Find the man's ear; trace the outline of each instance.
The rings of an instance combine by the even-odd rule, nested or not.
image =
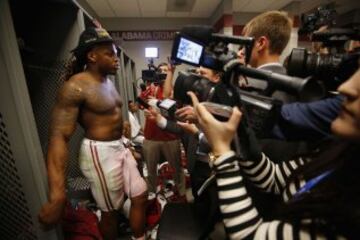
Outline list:
[[[87,54],[87,58],[90,63],[95,63],[97,59],[97,56],[95,52],[91,50],[91,52],[90,50]]]
[[[257,46],[258,51],[259,50],[263,50],[267,48],[268,48],[269,42],[268,38],[266,36],[262,36],[258,38],[256,42]]]
[[[217,83],[221,81],[221,77],[220,74],[217,73],[215,76],[215,80],[214,78],[215,82],[216,83]]]

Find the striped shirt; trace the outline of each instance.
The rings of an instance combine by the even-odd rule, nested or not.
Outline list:
[[[326,239],[324,235],[313,231],[293,225],[290,223],[279,220],[275,220],[265,223],[254,206],[251,198],[247,193],[240,170],[247,176],[256,187],[268,192],[276,194],[281,194],[285,202],[292,198],[299,189],[307,183],[303,180],[293,181],[289,184],[289,177],[298,167],[307,163],[311,159],[305,159],[301,158],[277,164],[273,163],[263,154],[261,159],[257,161],[240,161],[235,157],[235,153],[231,151],[223,155],[216,159],[213,166],[216,173],[216,178],[220,208],[222,214],[225,227],[230,239],[242,239],[273,240],[284,239],[288,240],[297,239],[301,240],[314,239]],[[340,236],[335,239],[345,239]]]

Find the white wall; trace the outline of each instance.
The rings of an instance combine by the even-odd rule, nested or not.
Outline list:
[[[121,30],[177,30],[182,28],[183,26],[191,24],[209,24],[209,19],[193,18],[101,18],[100,21],[103,27],[110,31]]]

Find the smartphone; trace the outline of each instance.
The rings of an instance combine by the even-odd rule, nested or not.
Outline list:
[[[233,109],[232,107],[220,104],[209,102],[202,102],[201,104],[206,107],[207,110],[214,115],[222,117],[227,119],[231,116]]]
[[[139,97],[136,98],[136,102],[137,102],[146,109],[149,109],[150,105],[143,99]]]

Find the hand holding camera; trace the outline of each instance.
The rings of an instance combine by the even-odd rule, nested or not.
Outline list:
[[[236,132],[241,119],[242,114],[237,107],[234,107],[230,118],[227,122],[223,122],[219,121],[208,111],[204,105],[199,102],[195,94],[191,92],[187,93],[191,97],[196,115],[200,126],[208,140],[214,154],[215,155],[221,155],[231,150],[230,146]]]

